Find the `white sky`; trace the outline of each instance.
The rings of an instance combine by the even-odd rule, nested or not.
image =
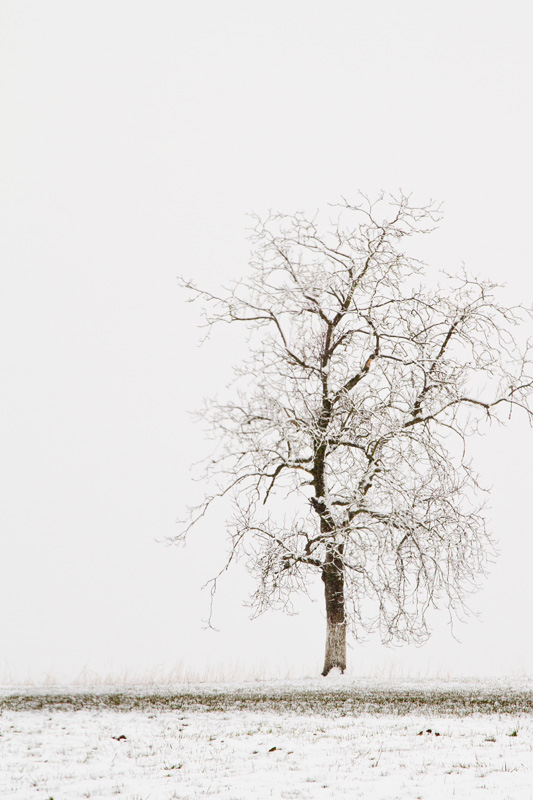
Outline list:
[[[81,669],[137,675],[152,669],[228,672],[235,668],[315,672],[321,664],[325,626],[321,605],[303,602],[298,618],[272,614],[251,624],[241,603],[249,587],[241,571],[228,579],[220,595],[218,634],[201,630],[209,598],[197,588],[212,574],[224,552],[223,516],[214,515],[183,550],[156,543],[178,532],[175,522],[191,495],[189,467],[203,447],[202,432],[186,415],[207,395],[222,389],[240,349],[234,337],[198,349],[197,316],[176,285],[179,273],[211,286],[246,271],[248,248],[245,233],[247,211],[312,209],[358,191],[402,190],[445,201],[445,224],[425,245],[425,257],[439,267],[458,268],[463,260],[474,273],[509,282],[508,297],[532,302],[533,278],[529,239],[532,214],[532,13],[524,2],[362,2],[358,0],[239,2],[4,0],[0,5],[1,148],[0,153],[1,340],[0,680],[76,675]],[[495,430],[478,445],[478,466],[492,489],[492,519],[502,555],[483,591],[472,600],[481,617],[458,629],[462,645],[450,638],[442,615],[434,641],[421,650],[354,646],[349,657],[354,672],[471,673],[533,671],[531,640],[533,551],[530,508],[532,432],[518,417],[507,430]]]

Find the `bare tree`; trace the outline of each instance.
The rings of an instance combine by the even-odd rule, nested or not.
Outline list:
[[[255,218],[250,275],[218,294],[197,288],[192,281],[180,280],[192,299],[203,301],[206,326],[238,322],[248,329],[250,358],[236,367],[233,400],[207,402],[201,413],[217,443],[216,453],[206,464],[206,477],[217,484],[217,491],[192,510],[178,540],[203,516],[215,498],[230,495],[235,509],[229,528],[230,561],[245,555],[258,584],[251,601],[258,613],[270,607],[290,607],[291,595],[305,590],[317,572],[324,582],[327,625],[324,676],[333,668],[346,669],[346,626],[357,636],[378,629],[384,642],[426,640],[428,608],[444,602],[452,617],[464,610],[466,597],[483,576],[495,550],[483,516],[482,492],[466,451],[467,438],[485,421],[507,421],[514,406],[523,410],[531,422],[532,375],[529,342],[520,347],[513,332],[531,313],[527,308],[502,306],[496,299],[497,284],[462,275],[444,275],[444,284],[428,283],[423,264],[403,252],[406,238],[433,230],[441,215],[434,203],[418,208],[404,194],[397,198],[380,196],[374,203],[362,195],[356,205],[345,202],[329,209],[334,217],[321,227],[318,216],[270,214],[266,219]]]

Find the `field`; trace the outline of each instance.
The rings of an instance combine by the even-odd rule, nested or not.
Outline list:
[[[388,683],[335,678],[322,681],[168,687],[29,690],[3,689],[0,700],[0,797],[17,800],[70,800],[110,798],[134,800],[288,798],[295,800],[350,798],[439,800],[450,797],[493,800],[531,800],[533,796],[533,694],[528,681],[506,684],[416,682]]]

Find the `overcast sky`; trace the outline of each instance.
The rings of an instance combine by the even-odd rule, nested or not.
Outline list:
[[[532,214],[532,13],[526,3],[299,0],[181,2],[168,0],[1,0],[0,9],[1,150],[0,211],[1,483],[0,680],[72,679],[80,674],[135,676],[171,672],[218,676],[234,674],[240,664],[248,674],[315,674],[322,663],[325,625],[318,585],[316,603],[302,602],[299,616],[287,618],[276,612],[251,623],[242,602],[251,586],[240,569],[222,585],[216,619],[221,633],[201,630],[209,599],[198,587],[213,574],[224,555],[224,516],[216,511],[183,550],[160,543],[177,532],[176,522],[191,495],[189,466],[205,449],[201,429],[187,415],[207,396],[223,389],[241,349],[238,340],[220,338],[198,349],[197,309],[187,304],[175,278],[180,273],[212,288],[247,269],[246,214],[251,211],[312,209],[362,191],[402,190],[444,202],[445,222],[424,245],[426,259],[440,268],[459,269],[463,260],[474,273],[508,283],[507,297],[532,303],[533,281],[530,235]],[[354,645],[349,654],[353,674],[493,674],[533,672],[531,640],[533,551],[531,513],[533,432],[517,416],[505,430],[492,430],[475,448],[479,470],[491,486],[491,521],[502,554],[483,590],[471,602],[481,617],[457,629],[461,644],[451,639],[444,614],[435,618],[436,637],[423,649]]]

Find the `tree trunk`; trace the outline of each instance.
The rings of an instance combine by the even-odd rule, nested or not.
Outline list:
[[[334,668],[339,668],[342,674],[346,668],[346,627],[344,593],[344,582],[343,545],[329,547],[326,554],[326,559],[322,572],[322,579],[324,583],[325,592],[327,627],[325,658],[322,675],[326,676]]]

